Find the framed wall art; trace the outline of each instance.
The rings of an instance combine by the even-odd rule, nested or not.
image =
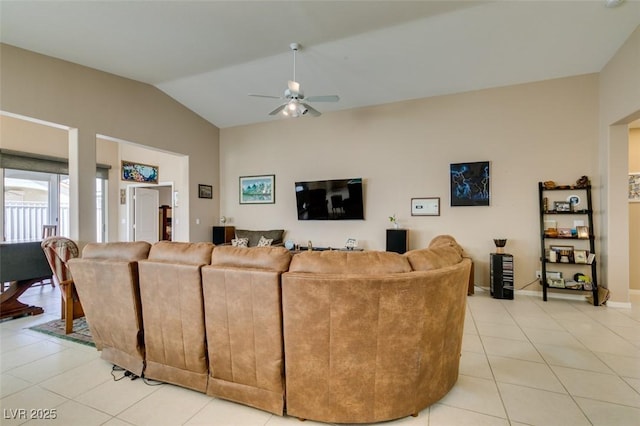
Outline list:
[[[629,173],[628,190],[628,198],[630,202],[640,202],[640,172],[636,173]]]
[[[275,203],[275,175],[263,175],[259,176],[243,176],[239,178],[239,200],[240,204],[271,204]]]
[[[157,184],[159,171],[157,166],[131,162],[122,160],[121,165],[121,180],[142,183],[150,183]]]
[[[212,186],[210,185],[199,184],[198,187],[198,198],[208,199],[212,199]]]
[[[440,197],[431,197],[429,198],[411,198],[411,216],[440,216]]]
[[[490,206],[490,165],[489,161],[481,161],[483,162],[460,163],[450,164],[450,178],[451,206]]]

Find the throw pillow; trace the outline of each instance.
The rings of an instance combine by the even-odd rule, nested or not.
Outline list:
[[[262,247],[271,246],[273,241],[273,239],[269,239],[264,237],[262,235],[257,245],[258,247]]]
[[[248,247],[248,238],[238,238],[236,239],[232,239],[231,244],[235,247]]]

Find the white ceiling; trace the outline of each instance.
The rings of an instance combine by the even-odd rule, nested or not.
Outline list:
[[[293,57],[288,44],[298,41],[303,46],[298,55],[296,75],[307,95],[339,94],[339,103],[313,103],[314,108],[326,112],[595,72],[599,72],[640,23],[640,0],[628,0],[617,8],[605,8],[605,0],[499,1],[212,1],[58,1],[0,0],[1,42],[152,84],[220,128],[278,119],[266,114],[279,105],[280,100],[248,97],[248,92],[281,96],[293,74]]]

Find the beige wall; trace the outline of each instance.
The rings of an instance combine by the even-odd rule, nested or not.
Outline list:
[[[95,235],[94,186],[88,178],[95,170],[96,135],[102,135],[189,156],[188,189],[180,194],[181,205],[188,213],[188,231],[185,239],[193,241],[211,241],[211,227],[217,220],[219,198],[218,194],[219,132],[217,128],[152,86],[2,44],[0,48],[0,93],[0,110],[7,112],[63,125],[72,129],[69,145],[70,173],[72,191],[71,208],[75,215],[72,219],[72,237],[83,243],[93,240]],[[197,198],[197,183],[213,184],[214,196],[213,202],[204,203]]]
[[[640,259],[640,202],[629,202],[629,259]],[[634,128],[629,131],[629,173],[640,173],[640,128]],[[640,262],[635,261],[630,263],[629,273],[630,283],[629,287],[633,290],[640,291]]]
[[[611,290],[611,300],[615,302],[629,303],[629,225],[627,187],[629,130],[627,124],[640,117],[640,26],[634,32],[599,74],[600,111],[599,118],[599,149],[602,190],[601,243],[603,256],[601,256],[602,282]]]
[[[547,180],[570,184],[586,174],[598,185],[597,155],[598,81],[597,74],[575,77],[327,114],[315,119],[285,120],[221,130],[221,174],[222,196],[221,214],[231,218],[236,227],[257,229],[286,228],[286,237],[304,244],[311,239],[314,245],[341,247],[349,237],[357,238],[365,249],[385,249],[385,229],[389,227],[388,216],[396,213],[401,225],[410,230],[411,248],[425,247],[435,234],[453,234],[472,255],[476,263],[476,283],[488,285],[488,254],[495,250],[493,238],[508,238],[506,250],[515,255],[517,288],[521,288],[534,280],[540,254],[537,182]],[[365,221],[297,221],[294,181],[333,178],[363,177],[365,184]],[[449,207],[449,165],[453,163],[491,160],[491,207]],[[276,174],[276,203],[271,205],[238,205],[238,179],[240,175]],[[410,200],[415,197],[441,197],[440,217],[411,217]],[[526,289],[539,289],[535,283]]]

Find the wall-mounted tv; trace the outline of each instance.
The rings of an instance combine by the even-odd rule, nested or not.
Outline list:
[[[362,182],[361,178],[300,182],[295,183],[298,220],[364,220],[364,212]]]

